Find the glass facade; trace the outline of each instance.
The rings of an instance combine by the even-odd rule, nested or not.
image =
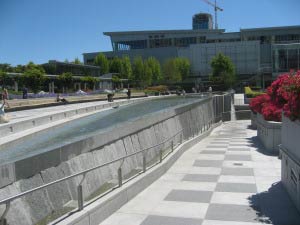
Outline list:
[[[273,45],[272,55],[273,57],[273,72],[287,72],[293,69],[294,70],[299,70],[300,68],[300,43],[298,43],[294,44],[278,45]]]

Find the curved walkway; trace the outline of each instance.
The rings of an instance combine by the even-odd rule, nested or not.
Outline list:
[[[256,138],[256,131],[248,129],[249,121],[227,122],[217,129],[208,137],[183,154],[181,158],[173,165],[167,173],[104,221],[100,225],[229,225],[252,225],[263,224],[286,225],[300,225],[300,215],[290,200],[280,181],[280,160],[275,156],[268,155],[260,145]]]

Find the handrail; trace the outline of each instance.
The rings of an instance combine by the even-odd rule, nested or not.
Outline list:
[[[91,168],[85,170],[71,175],[65,177],[54,181],[29,190],[24,192],[22,192],[14,196],[4,199],[0,201],[0,205],[6,203],[10,202],[16,199],[31,193],[45,188],[64,181],[87,173],[92,171],[117,162],[121,160],[124,160],[130,157],[157,147],[169,141],[183,131],[183,129],[181,130],[171,137],[158,144],[141,150],[127,155],[105,163]]]
[[[124,162],[125,159],[144,152],[162,145],[172,140],[170,145],[172,150],[168,154],[174,151],[174,139],[177,135],[181,134],[180,141],[180,145],[183,141],[183,129],[177,132],[177,133],[165,140],[155,145],[130,154],[126,154],[126,155],[111,161],[104,163],[74,174],[65,177],[48,183],[40,186],[7,198],[0,201],[0,205],[5,204],[6,207],[4,213],[0,217],[0,224],[6,224],[6,220],[5,217],[10,207],[11,202],[14,200],[34,192],[48,187],[56,184],[70,179],[78,176],[83,175],[81,180],[77,187],[78,200],[78,209],[79,211],[83,209],[84,205],[82,184],[84,180],[87,173],[92,171],[117,162],[122,160]],[[214,115],[211,119],[194,130],[191,130],[192,136],[193,137],[201,132],[202,133],[210,129],[216,118]],[[123,186],[122,185],[122,163],[118,169],[118,173],[119,187]],[[146,156],[144,153],[142,162],[143,166],[143,172],[146,172],[147,168],[146,161]],[[163,149],[159,149],[159,162],[161,163],[163,159]]]

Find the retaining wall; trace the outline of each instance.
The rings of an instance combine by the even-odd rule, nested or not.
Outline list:
[[[140,118],[133,122],[129,122],[104,133],[90,137],[49,152],[10,164],[1,167],[1,171],[5,178],[0,181],[12,184],[0,189],[0,199],[2,199],[64,177],[129,154],[155,145],[173,136],[178,132],[182,130],[184,139],[197,135],[203,132],[205,127],[207,129],[212,119],[217,115],[222,114],[222,110],[218,109],[212,105],[221,100],[209,98],[195,103],[153,114]],[[73,201],[77,199],[77,192],[76,188],[79,184],[82,178],[80,176],[75,178],[33,193],[17,200],[13,201],[6,217],[10,225],[19,224],[21,220],[24,225],[34,224],[41,220],[51,213],[62,210]],[[87,200],[101,189],[106,184],[115,184],[117,177],[117,170],[122,162],[118,162],[91,172],[87,174],[83,182],[83,191],[85,199]],[[142,154],[126,159],[122,165],[123,173],[125,178],[134,171],[139,171],[142,166]],[[147,163],[150,164],[157,158],[159,149],[167,146],[160,146],[147,151]],[[179,135],[173,139],[175,146],[181,140]]]

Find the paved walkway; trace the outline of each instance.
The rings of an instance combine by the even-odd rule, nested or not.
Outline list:
[[[229,122],[216,129],[209,137],[199,143],[189,150],[172,166],[168,172],[102,223],[101,225],[199,225],[253,225],[262,224],[287,225],[300,225],[300,216],[291,202],[280,182],[280,160],[275,156],[270,156],[264,152],[256,138],[256,131],[248,129],[249,121],[238,121],[236,122]]]

